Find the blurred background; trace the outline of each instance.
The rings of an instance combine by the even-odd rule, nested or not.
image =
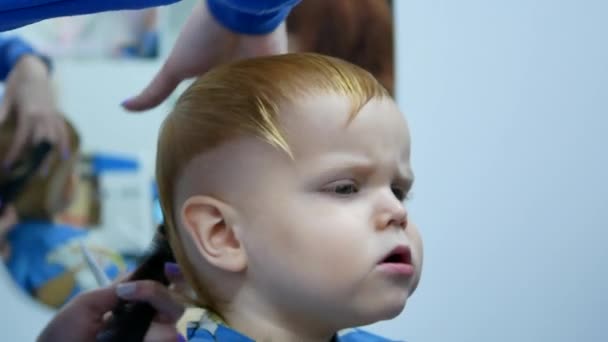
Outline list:
[[[416,180],[409,213],[419,226],[425,243],[425,262],[421,285],[400,317],[367,328],[393,339],[414,342],[527,341],[531,342],[608,341],[607,321],[608,313],[608,189],[608,49],[606,42],[608,3],[600,0],[424,1],[347,0],[331,10],[333,1],[304,0],[288,19],[293,50],[312,50],[354,59],[374,73],[394,94],[410,124]],[[127,260],[145,251],[159,219],[153,176],[156,135],[161,122],[181,91],[177,90],[164,104],[145,114],[128,114],[118,105],[144,87],[161,65],[196,0],[185,0],[166,8],[50,20],[15,31],[54,59],[53,73],[61,106],[81,135],[80,183],[76,201],[62,216],[66,222],[86,227],[100,243],[111,246]],[[52,308],[33,299],[14,284],[5,270],[0,268],[0,341],[32,341],[54,312]]]

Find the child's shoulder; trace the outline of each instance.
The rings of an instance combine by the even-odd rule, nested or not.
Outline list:
[[[385,338],[368,332],[360,329],[350,329],[342,331],[338,334],[338,342],[406,342],[403,340],[394,340]]]

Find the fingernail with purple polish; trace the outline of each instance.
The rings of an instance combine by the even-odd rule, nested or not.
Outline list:
[[[178,334],[178,342],[185,342],[187,341],[185,337],[180,334]]]
[[[136,288],[136,284],[134,283],[120,283],[122,284],[118,284],[116,288],[116,292],[119,297],[124,298],[129,296],[135,292]]]
[[[178,264],[170,262],[168,262],[164,264],[164,268],[165,274],[167,274],[169,276],[180,276],[182,275],[181,270]]]

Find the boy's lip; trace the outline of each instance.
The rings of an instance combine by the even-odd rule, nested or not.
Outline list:
[[[391,251],[384,255],[378,264],[387,263],[395,263],[412,264],[411,255],[411,248],[406,245],[399,245],[394,247]]]
[[[394,247],[391,251],[383,256],[377,264],[378,268],[384,272],[392,274],[410,276],[414,275],[415,271],[412,261],[412,255],[410,247],[406,245],[399,245]]]

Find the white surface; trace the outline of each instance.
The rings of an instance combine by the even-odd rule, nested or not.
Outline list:
[[[404,1],[396,1],[398,50],[398,100],[410,122],[413,138],[413,163],[416,179],[410,213],[413,219],[420,225],[425,243],[426,257],[422,283],[402,316],[393,321],[373,326],[376,331],[412,342],[512,342],[533,342],[608,341],[606,325],[608,314],[608,151],[608,47],[606,43],[608,2],[599,0],[572,0],[450,1],[446,0]]]
[[[23,292],[15,285],[7,271],[4,264],[0,264],[0,301],[3,305],[0,309],[0,341],[34,341],[39,333],[54,314],[52,310],[44,306],[33,300]]]

